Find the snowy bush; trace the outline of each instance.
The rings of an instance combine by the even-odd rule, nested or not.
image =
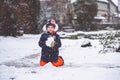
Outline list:
[[[120,45],[116,50],[116,52],[120,52]]]
[[[99,38],[100,43],[103,45],[103,49],[98,52],[100,53],[104,53],[111,52],[115,52],[118,47],[119,47],[120,42],[119,41],[119,37],[116,37],[116,34],[118,34],[118,32],[114,33],[111,31],[110,32],[103,34],[105,35],[100,35],[98,36]]]
[[[81,46],[82,47],[88,47],[92,46],[90,41],[84,41]]]

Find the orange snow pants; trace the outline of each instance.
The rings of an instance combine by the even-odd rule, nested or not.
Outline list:
[[[58,66],[62,66],[64,63],[64,61],[62,57],[60,56],[59,56],[57,61],[55,62],[51,62],[53,66],[58,67]],[[41,60],[40,62],[40,66],[43,66],[48,63],[46,62]]]

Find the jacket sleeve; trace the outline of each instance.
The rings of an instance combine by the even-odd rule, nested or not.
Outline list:
[[[55,44],[55,48],[60,48],[61,46],[61,41],[59,36],[58,34],[55,41],[56,43]]]
[[[46,47],[45,41],[47,40],[45,39],[44,35],[45,34],[41,35],[39,42],[39,46],[43,48],[44,47]]]

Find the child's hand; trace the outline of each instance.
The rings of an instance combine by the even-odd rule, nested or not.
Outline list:
[[[55,43],[55,42],[53,37],[49,37],[46,42],[46,46],[50,47],[54,47]]]

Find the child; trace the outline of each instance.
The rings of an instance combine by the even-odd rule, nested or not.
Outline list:
[[[57,66],[55,67],[61,66],[65,63],[64,62],[61,56],[59,56],[59,50],[57,50],[61,47],[61,43],[59,35],[55,32],[55,24],[48,23],[47,25],[46,23],[46,30],[47,32],[42,34],[39,42],[39,45],[42,49],[42,53],[40,62],[40,66],[44,66],[46,63],[51,62],[53,66]]]

